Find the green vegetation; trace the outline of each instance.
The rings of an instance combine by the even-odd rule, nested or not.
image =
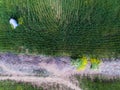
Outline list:
[[[38,53],[56,55],[66,53],[68,55],[76,56],[81,55],[94,55],[99,56],[99,57],[108,55],[112,57],[117,57],[120,53],[120,4],[120,0],[0,0],[0,50],[3,51],[9,50],[10,51],[16,52],[20,52],[19,47],[23,46],[24,48],[29,50],[30,53]],[[9,20],[11,17],[17,19],[20,24],[20,26],[15,29],[12,29],[9,23]]]
[[[71,61],[71,64],[76,67],[76,68],[78,71],[83,70],[85,69],[88,63],[88,61],[87,57],[84,56],[84,57],[74,60]]]
[[[71,61],[71,65],[75,66],[78,71],[86,69],[87,65],[90,64],[91,64],[90,70],[91,69],[98,69],[100,64],[102,61],[98,59],[91,57],[93,58],[84,56],[82,57],[80,59],[80,57],[76,59],[72,59]]]
[[[91,69],[98,69],[99,67],[99,63],[100,65],[101,61],[95,58],[93,58],[90,60],[91,64]]]
[[[91,79],[88,77],[83,77],[81,79],[78,75],[77,78],[79,80],[80,86],[81,86],[83,90],[120,90],[120,79],[108,79],[110,80],[104,79],[100,79],[97,77],[93,78],[95,79]]]
[[[36,85],[36,87],[28,83],[17,82],[8,80],[4,81],[0,81],[0,90],[43,90],[43,88],[41,87],[38,88]]]

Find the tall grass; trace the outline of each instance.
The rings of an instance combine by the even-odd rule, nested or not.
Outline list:
[[[17,51],[18,46],[24,46],[24,47],[29,49],[29,52],[43,53],[48,54],[67,53],[70,55],[96,54],[97,55],[110,55],[117,56],[120,52],[120,19],[120,5],[119,7],[120,1],[118,0],[85,0],[33,0],[1,0],[0,3],[0,35],[0,49],[3,50],[10,50]],[[16,19],[17,20],[22,17],[23,19],[23,24],[18,27],[14,30],[10,27],[9,22],[8,22],[11,17]]]

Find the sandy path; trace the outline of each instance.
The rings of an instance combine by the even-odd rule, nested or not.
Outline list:
[[[0,68],[2,68],[6,73],[7,71],[7,75],[24,75],[26,74],[18,71],[16,71],[12,70],[7,67],[5,66],[7,65],[1,64],[0,63]]]
[[[12,80],[14,80],[18,82],[20,81],[24,82],[28,82],[34,84],[38,86],[42,86],[43,83],[47,84],[50,83],[56,83],[60,85],[63,85],[74,90],[82,90],[79,88],[80,87],[70,81],[69,79],[69,75],[71,75],[71,73],[75,70],[71,71],[67,70],[69,71],[67,74],[66,70],[64,71],[65,70],[61,70],[61,71],[55,68],[56,67],[51,67],[49,64],[48,68],[49,66],[49,70],[47,67],[43,67],[48,70],[53,71],[55,76],[49,77],[39,77],[31,76],[27,76],[23,73],[21,72],[17,72],[13,70],[11,70],[3,64],[0,64],[0,67],[6,71],[13,76],[0,76],[0,80],[9,80],[7,79]],[[18,75],[20,76],[17,76]]]
[[[55,83],[65,85],[65,86],[70,88],[74,90],[83,90],[81,89],[77,86],[70,82],[70,81],[59,78],[55,77],[57,78],[45,77],[47,78],[40,77],[26,76],[24,76],[20,77],[22,76],[17,77],[19,76],[5,77],[1,77],[0,75],[0,80],[9,80],[7,79],[12,80],[14,80],[19,82],[19,81],[32,83],[37,85],[38,86],[39,86],[43,83]]]

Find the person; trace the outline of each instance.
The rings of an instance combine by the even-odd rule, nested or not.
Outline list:
[[[15,19],[13,18],[12,17],[9,21],[9,22],[13,27],[14,29],[19,25]]]

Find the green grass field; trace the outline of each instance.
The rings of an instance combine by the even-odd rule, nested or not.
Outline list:
[[[81,78],[79,77],[81,76],[77,76],[77,78],[79,82],[80,87],[84,90],[120,90],[120,86],[119,82],[120,84],[120,79],[106,79],[104,78],[105,79],[101,78],[102,79],[95,77],[97,78],[91,79],[89,78],[91,77],[87,77],[85,76]]]
[[[36,87],[28,83],[26,83],[18,82],[18,83],[14,81],[6,80],[8,81],[0,81],[0,90],[43,90],[43,88],[41,87],[37,87],[36,85]]]
[[[19,52],[19,47],[23,46],[25,50],[26,49],[30,49],[29,50],[30,53],[34,53],[56,55],[62,55],[62,54],[75,56],[84,54],[87,55],[109,55],[118,56],[120,53],[120,12],[120,1],[118,0],[85,0],[34,0],[36,1],[30,0],[0,0],[0,50],[3,51],[8,51]],[[15,20],[19,20],[21,17],[21,22],[22,24],[15,29],[12,29],[9,23],[9,20],[11,17],[17,19]]]

